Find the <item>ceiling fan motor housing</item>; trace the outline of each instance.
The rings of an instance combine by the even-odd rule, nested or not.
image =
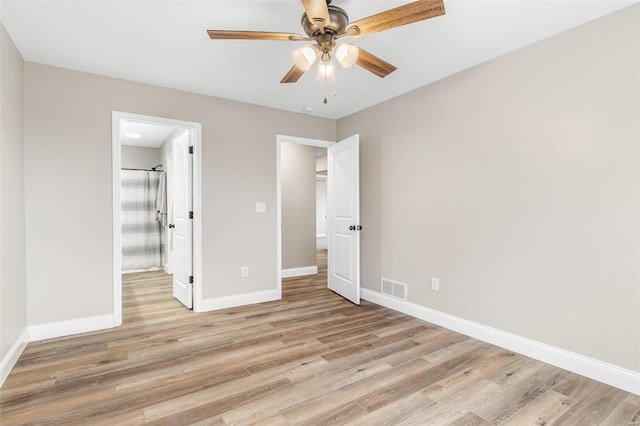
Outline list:
[[[325,33],[330,33],[333,35],[341,33],[345,29],[349,22],[347,12],[337,6],[327,5],[330,19],[330,22],[325,24],[324,27]],[[307,35],[314,38],[321,34],[321,28],[308,18],[306,13],[303,14],[301,23],[304,30]]]

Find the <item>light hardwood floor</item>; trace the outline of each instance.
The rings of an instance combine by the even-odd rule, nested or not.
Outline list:
[[[284,280],[282,301],[202,314],[188,311],[172,298],[170,277],[156,272],[124,276],[124,325],[117,329],[29,344],[0,392],[0,424],[7,425],[30,423],[94,425],[159,424],[253,424],[276,425],[302,424],[411,425],[640,425],[640,397],[366,302],[358,308],[326,289],[326,257],[322,257],[318,276]]]

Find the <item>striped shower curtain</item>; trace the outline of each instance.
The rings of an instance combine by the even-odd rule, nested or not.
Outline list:
[[[121,170],[121,237],[122,271],[151,269],[163,267],[163,235],[164,231],[160,222],[156,221],[156,203],[160,179],[164,177],[164,173],[151,171],[133,170]]]

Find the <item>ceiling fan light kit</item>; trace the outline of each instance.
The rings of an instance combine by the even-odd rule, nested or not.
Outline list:
[[[301,48],[297,49],[292,52],[292,59],[294,63],[301,71],[305,72],[309,70],[315,62],[318,56],[322,56],[319,67],[323,66],[323,62],[332,62],[330,51],[325,51],[321,52],[315,45],[309,45]],[[351,44],[342,43],[337,45],[332,49],[335,59],[346,69],[350,68],[357,63],[359,51],[357,47]],[[319,81],[325,81],[325,78],[318,78]],[[323,75],[326,74],[323,70]]]
[[[315,46],[304,46],[304,47],[297,49],[292,52],[292,58],[295,65],[301,70],[305,72],[309,70],[315,61],[317,57],[318,52]]]
[[[344,43],[336,45],[334,50],[336,58],[341,65],[346,69],[350,68],[356,64],[359,54],[359,49],[355,45]]]
[[[335,81],[335,68],[333,60],[328,54],[323,54],[323,57],[320,62],[318,66],[317,80],[321,82],[328,83]]]
[[[356,64],[382,78],[395,71],[396,67],[370,53],[351,44],[345,43],[336,44],[337,40],[343,37],[360,37],[442,15],[446,12],[442,0],[420,0],[350,23],[346,11],[331,4],[331,0],[301,0],[305,11],[300,22],[307,37],[298,34],[246,31],[208,30],[208,34],[211,39],[273,40],[290,41],[310,41],[315,43],[292,51],[293,66],[281,81],[281,83],[295,83],[319,59],[317,79],[325,84],[335,80],[335,72],[334,57],[346,70]]]

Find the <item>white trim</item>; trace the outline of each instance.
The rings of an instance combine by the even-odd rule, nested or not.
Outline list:
[[[285,269],[281,270],[281,278],[289,278],[303,276],[311,275],[315,275],[319,272],[317,266],[309,266],[305,267],[293,268]]]
[[[122,325],[122,279],[121,275],[122,265],[121,240],[121,232],[120,215],[121,211],[120,188],[120,161],[121,163],[120,125],[122,114],[114,111],[112,114],[112,239],[113,251],[112,255],[113,279],[113,328]]]
[[[30,329],[26,328],[2,359],[0,361],[0,386],[1,388],[6,379],[17,362],[20,356],[29,342],[29,330]]]
[[[47,339],[60,337],[112,328],[114,321],[112,314],[103,315],[74,319],[36,325],[30,326],[29,331],[30,342],[38,341]]]
[[[122,271],[122,273],[123,275],[135,273],[148,272],[160,271],[164,271],[165,269],[161,267],[152,267],[154,268],[142,269],[135,269]]]
[[[277,244],[276,262],[277,278],[277,285],[278,301],[282,296],[282,235],[281,228],[282,230],[281,181],[281,147],[284,142],[310,146],[321,147],[327,148],[335,144],[335,142],[323,140],[305,138],[283,135],[276,135],[276,212],[277,220],[276,224]]]
[[[504,348],[589,378],[621,389],[635,394],[640,395],[640,372],[633,371],[556,347],[467,320],[434,310],[417,304],[392,298],[372,290],[362,288],[362,297],[371,302],[406,314],[460,333]]]
[[[209,299],[204,299],[202,302],[202,312],[206,312],[255,304],[273,301],[281,299],[281,293],[276,290],[265,290],[267,291],[262,291],[236,295],[222,297]]]
[[[112,111],[112,179],[113,207],[112,220],[113,254],[113,327],[121,326],[122,322],[122,293],[121,264],[120,207],[120,127],[121,121],[133,121],[141,123],[165,125],[187,130],[194,145],[193,172],[193,209],[194,213],[193,226],[193,274],[194,278],[193,293],[193,302],[194,312],[202,312],[202,198],[202,127],[199,123],[116,111]]]
[[[293,143],[297,144],[317,147],[328,148],[336,143],[336,142],[324,140],[307,138],[293,136],[283,135],[276,135],[277,142],[282,142]]]

